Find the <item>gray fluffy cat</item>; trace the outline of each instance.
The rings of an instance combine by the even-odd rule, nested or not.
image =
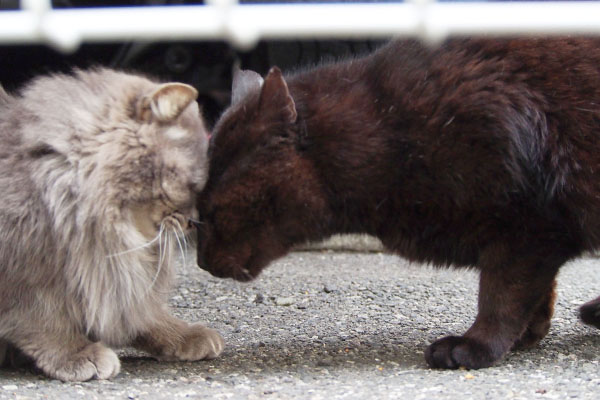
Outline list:
[[[198,324],[189,324],[170,315],[166,303],[174,272],[174,259],[194,212],[195,194],[204,186],[207,172],[206,156],[207,136],[195,99],[198,93],[191,86],[177,83],[159,84],[142,77],[104,69],[97,69],[35,79],[14,97],[0,91],[0,365],[9,346],[18,348],[49,376],[66,381],[112,378],[119,373],[120,363],[110,346],[132,345],[164,360],[195,360],[216,357],[223,349],[223,340],[217,332]]]

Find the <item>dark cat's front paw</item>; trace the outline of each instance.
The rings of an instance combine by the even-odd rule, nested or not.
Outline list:
[[[456,369],[462,367],[469,369],[477,369],[491,366],[497,360],[493,356],[489,347],[471,338],[455,336],[448,336],[433,343],[425,350],[425,358],[428,365],[433,368],[452,369]]]
[[[528,349],[536,345],[545,337],[549,330],[550,326],[550,322],[548,321],[544,323],[540,323],[536,325],[530,325],[518,340],[512,346],[511,350],[521,350]]]

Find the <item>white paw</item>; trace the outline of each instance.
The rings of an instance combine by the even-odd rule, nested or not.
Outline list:
[[[193,324],[188,327],[184,340],[174,354],[175,359],[185,361],[193,361],[205,359],[213,359],[220,355],[224,348],[224,341],[220,334],[215,330],[206,327],[200,324]]]
[[[65,359],[55,363],[51,366],[39,365],[48,375],[63,381],[85,381],[93,379],[108,379],[117,375],[120,370],[120,362],[114,351],[106,347],[100,343],[94,343],[87,346],[78,352],[69,356]]]

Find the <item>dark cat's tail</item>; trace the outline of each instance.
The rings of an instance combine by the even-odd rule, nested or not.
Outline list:
[[[580,307],[580,317],[582,321],[586,324],[594,326],[597,328],[600,328],[600,297],[597,298],[586,303]]]

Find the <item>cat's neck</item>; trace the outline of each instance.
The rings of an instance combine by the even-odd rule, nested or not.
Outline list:
[[[297,127],[301,149],[321,173],[322,186],[327,193],[332,207],[342,211],[336,214],[343,218],[334,222],[332,229],[337,232],[365,232],[374,234],[383,222],[377,215],[385,215],[383,208],[388,207],[389,186],[394,180],[393,172],[386,167],[397,155],[390,143],[390,133],[398,129],[396,122],[409,112],[399,98],[378,92],[377,79],[371,70],[372,64],[371,59],[361,59],[350,63],[322,67],[292,78],[289,82],[290,92],[296,103],[298,114]],[[405,74],[402,81],[395,82],[398,91],[400,86],[409,84],[411,78]]]

